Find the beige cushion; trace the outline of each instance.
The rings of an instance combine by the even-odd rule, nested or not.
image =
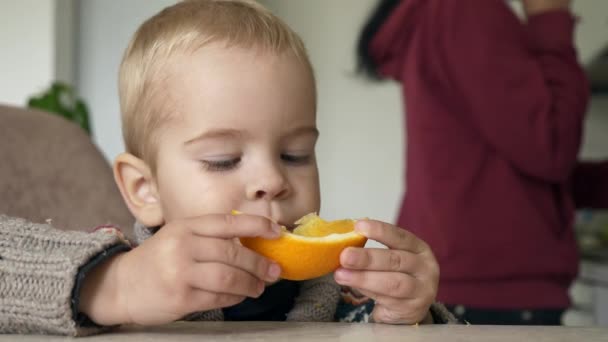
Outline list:
[[[100,224],[118,224],[127,235],[131,237],[133,219],[126,207],[114,182],[110,165],[105,159],[86,133],[78,126],[56,115],[43,112],[0,105],[0,212],[12,216],[25,218],[34,222],[43,222],[50,218],[55,227],[68,230],[87,230]]]

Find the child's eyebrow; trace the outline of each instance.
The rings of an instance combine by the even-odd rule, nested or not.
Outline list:
[[[289,132],[288,136],[303,135],[314,135],[312,136],[317,137],[319,136],[319,132],[317,128],[313,126],[305,126],[303,127],[299,127],[290,132]]]
[[[199,135],[189,140],[183,144],[188,145],[204,140],[211,139],[219,139],[221,138],[226,139],[230,138],[235,139],[241,138],[243,134],[241,131],[233,129],[216,129],[214,130],[206,131]]]

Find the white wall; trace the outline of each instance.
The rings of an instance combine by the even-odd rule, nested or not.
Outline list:
[[[603,1],[575,0],[573,4],[573,12],[579,16],[577,24],[576,37],[576,42],[578,49],[580,59],[583,63],[587,63],[597,56],[601,49],[605,47],[608,42],[608,1]]]
[[[79,11],[80,28],[78,38],[78,51],[77,58],[79,62],[77,84],[80,95],[87,101],[91,114],[91,122],[95,140],[106,157],[111,160],[124,150],[121,135],[119,106],[117,84],[118,70],[122,54],[135,30],[146,19],[164,7],[176,2],[175,0],[91,0],[80,2]]]
[[[585,125],[585,130],[584,141],[581,153],[582,158],[597,159],[606,159],[608,156],[608,95],[603,95],[601,96],[593,96],[590,102],[587,118]]]
[[[25,105],[28,97],[45,89],[55,76],[55,50],[54,46],[55,2],[48,0],[2,0],[0,4],[0,103],[11,104],[21,106]]]
[[[73,84],[75,80],[76,65],[75,56],[75,18],[76,0],[2,0],[0,5],[0,102],[20,106],[25,106],[28,98],[47,89],[53,81],[58,80]]]
[[[573,12],[577,18],[575,37],[579,56],[580,63],[588,63],[597,56],[600,51],[606,44],[608,40],[608,2],[604,1],[574,0],[572,7]],[[521,1],[509,1],[510,6],[519,17],[523,19],[524,15],[523,6]]]
[[[55,33],[55,59],[54,63],[55,73],[55,79],[75,86],[77,69],[78,69],[77,60],[77,49],[78,13],[79,0],[54,0],[55,4],[55,23],[54,27]]]

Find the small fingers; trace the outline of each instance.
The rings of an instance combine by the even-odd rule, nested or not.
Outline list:
[[[417,279],[404,273],[385,272],[377,271],[360,271],[341,268],[334,273],[334,277],[337,283],[341,285],[353,287],[361,290],[384,295],[385,296],[403,299],[410,299],[420,297],[424,295],[421,282]]]
[[[238,237],[262,237],[271,239],[280,237],[281,229],[279,225],[271,221],[267,218],[260,216],[241,214],[237,215],[229,214],[211,214],[204,216],[185,220],[184,223],[191,232],[196,235],[204,236],[227,239]]]
[[[393,306],[396,304],[390,304],[386,305],[384,304],[376,305],[372,313],[373,320],[376,322],[380,322],[388,324],[416,324],[422,322],[426,317],[428,313],[429,304],[419,300],[409,300],[404,302],[398,303],[398,306]],[[393,301],[390,298],[387,302]]]
[[[360,233],[364,235],[368,238],[379,242],[385,245],[391,249],[403,250],[415,253],[421,253],[430,249],[427,244],[409,231],[381,221],[371,220],[358,220],[355,225],[355,229]]]
[[[420,271],[421,266],[423,264],[420,255],[406,251],[375,248],[366,248],[348,247],[340,254],[340,261],[342,266],[349,269],[360,270],[396,272],[415,274]]]
[[[357,290],[363,295],[373,299],[375,303],[374,311],[372,313],[372,318],[374,322],[380,322],[390,324],[415,324],[423,321],[426,317],[430,306],[433,301],[425,298],[405,299],[394,298],[380,294],[365,290]]]
[[[221,263],[209,262],[207,263],[196,263],[189,269],[186,278],[189,285],[196,289],[215,293],[219,293],[257,298],[264,291],[265,283],[247,272]]]
[[[192,249],[192,255],[195,261],[200,262],[216,262],[225,264],[245,271],[259,279],[271,282],[279,278],[281,271],[280,266],[274,262],[231,240],[195,237],[194,243],[190,245]]]

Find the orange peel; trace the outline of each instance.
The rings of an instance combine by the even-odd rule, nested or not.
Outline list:
[[[276,239],[266,239],[258,237],[252,237],[240,238],[241,243],[248,248],[278,263],[282,268],[281,278],[291,280],[303,280],[315,278],[331,273],[340,266],[340,254],[346,247],[363,247],[367,241],[366,237],[353,230],[356,220],[350,219],[331,221],[325,221],[312,212],[295,222],[296,226],[292,233],[286,227],[282,227],[281,236]],[[232,214],[241,214],[233,210]]]

